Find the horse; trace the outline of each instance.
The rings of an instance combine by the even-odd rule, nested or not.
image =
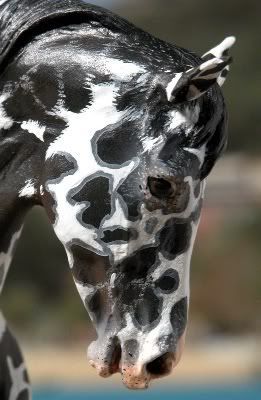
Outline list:
[[[124,385],[131,389],[147,388],[151,380],[168,375],[180,360],[184,344],[188,317],[190,260],[200,218],[206,179],[227,144],[227,112],[220,87],[226,79],[232,59],[228,53],[236,38],[229,37],[202,56],[156,38],[109,11],[77,0],[0,0],[0,224],[1,234],[0,293],[3,287],[9,266],[28,210],[37,204],[44,208],[58,238],[64,246],[76,287],[96,329],[97,339],[89,345],[88,356],[91,363],[104,378],[120,371]],[[0,396],[2,400],[28,400],[31,395],[29,378],[21,351],[2,314],[0,320]]]

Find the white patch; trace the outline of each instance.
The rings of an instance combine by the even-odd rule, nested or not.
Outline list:
[[[43,185],[40,185],[40,195],[43,196],[44,194],[44,190]]]
[[[203,200],[205,196],[205,191],[207,180],[208,179],[206,179],[202,181],[201,184],[201,196]]]
[[[40,125],[38,121],[28,120],[30,121],[23,121],[22,125],[21,123],[21,128],[24,130],[28,131],[28,132],[33,134],[39,139],[42,141],[44,141],[43,136],[46,128]]]
[[[11,95],[10,93],[5,93],[0,95],[0,129],[8,129],[13,125],[14,121],[8,116],[7,115],[4,109],[3,104]]]
[[[234,36],[230,36],[226,38],[221,42],[221,43],[204,54],[203,57],[209,54],[210,53],[214,55],[215,57],[220,58],[224,55],[224,52],[233,46],[236,41],[236,39]]]
[[[19,367],[15,368],[12,361],[11,357],[7,356],[7,362],[12,383],[11,389],[9,395],[9,399],[7,400],[17,400],[19,395],[25,390],[28,390],[30,396],[31,389],[30,386],[24,379],[24,374],[26,370],[24,363],[22,363]]]
[[[26,181],[26,184],[23,189],[21,189],[19,193],[19,197],[25,197],[30,198],[36,194],[36,189],[34,185],[34,181],[31,179]]]
[[[168,128],[169,132],[174,130],[181,125],[184,124],[186,125],[186,129],[185,132],[186,136],[191,132],[195,125],[198,121],[200,112],[200,108],[198,104],[197,103],[194,107],[186,106],[182,112],[180,111],[174,110],[169,113],[170,117],[170,122]]]
[[[125,314],[126,322],[126,326],[117,333],[117,335],[119,339],[122,344],[126,341],[126,339],[132,338],[138,340],[139,342],[139,338],[142,336],[142,332],[137,329],[133,322],[131,315],[128,313]]]
[[[116,273],[114,273],[111,275],[110,282],[110,287],[113,288],[114,288],[114,285],[116,277]]]
[[[5,280],[7,274],[12,258],[14,250],[16,243],[19,238],[21,234],[22,228],[18,231],[19,232],[14,233],[9,246],[7,253],[1,252],[0,255],[0,269],[4,269],[3,270],[1,273],[2,278],[0,282],[0,293],[1,293]]]
[[[115,210],[111,217],[105,220],[102,226],[103,229],[112,229],[110,230],[117,229],[119,226],[126,229],[130,226],[130,222],[126,217],[123,210],[123,206],[121,198],[119,197],[120,198],[116,198],[115,205]]]
[[[85,65],[89,65],[91,66],[95,65],[99,66],[99,70],[102,70],[104,74],[108,74],[115,80],[119,79],[122,80],[129,79],[133,76],[137,74],[142,74],[147,71],[142,66],[132,62],[128,62],[113,58],[106,57],[100,54],[95,55],[93,52],[91,55],[85,54],[80,55],[79,53],[76,57],[76,61],[77,60]]]
[[[225,82],[226,78],[226,77],[219,76],[217,79],[217,82],[220,87],[222,87]],[[226,69],[229,70],[229,66],[227,66]]]
[[[200,71],[207,71],[209,69],[211,70],[213,68],[217,65],[223,62],[223,60],[219,58],[213,58],[209,60],[208,60],[200,65],[199,68]],[[212,75],[201,76],[199,72],[199,74],[201,79],[210,79],[208,78]],[[213,77],[217,76],[216,75],[216,73],[213,73]]]
[[[10,0],[0,0],[0,6],[4,5],[3,4],[8,2]]]
[[[6,330],[6,322],[1,312],[0,313],[0,343]]]
[[[93,287],[88,286],[80,284],[79,282],[75,281],[75,284],[77,289],[80,296],[83,301],[88,297],[94,293],[96,289]]]
[[[69,111],[61,107],[57,110],[57,114],[67,122],[67,127],[59,137],[48,147],[46,158],[52,157],[55,153],[64,152],[68,153],[77,160],[78,168],[74,174],[66,176],[58,183],[49,183],[48,190],[54,194],[57,204],[57,219],[55,225],[55,231],[60,240],[64,243],[69,242],[72,238],[77,238],[91,246],[101,253],[103,252],[102,246],[96,241],[97,237],[97,231],[93,228],[88,228],[84,226],[77,220],[76,215],[86,206],[82,204],[71,205],[67,200],[66,195],[71,189],[76,187],[83,182],[85,178],[98,172],[112,175],[113,179],[113,191],[117,188],[126,177],[134,169],[136,162],[134,159],[120,168],[111,169],[98,164],[93,154],[91,140],[95,133],[109,125],[119,122],[125,116],[126,112],[118,112],[114,104],[114,100],[116,88],[114,84],[103,84],[99,85],[91,85],[93,96],[93,104],[77,114]]]
[[[203,146],[198,149],[190,148],[184,148],[184,150],[197,156],[198,159],[200,163],[200,168],[201,168],[204,162],[206,151],[206,144],[203,145]]]
[[[184,73],[177,73],[174,78],[170,81],[166,89],[167,97],[168,101],[172,101],[174,99],[172,95],[172,93],[177,83],[183,74]]]
[[[144,152],[149,151],[150,151],[156,147],[162,144],[163,140],[162,136],[158,136],[160,137],[152,138],[148,137],[142,138],[142,143]]]

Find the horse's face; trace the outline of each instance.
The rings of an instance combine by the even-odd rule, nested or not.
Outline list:
[[[114,83],[90,84],[91,102],[78,114],[61,106],[57,112],[66,122],[67,126],[60,137],[50,145],[46,157],[46,181],[42,190],[43,201],[53,221],[56,233],[66,249],[76,285],[96,327],[98,338],[89,348],[89,356],[93,364],[104,377],[120,370],[127,387],[146,387],[151,377],[161,376],[169,373],[179,360],[183,346],[187,320],[189,292],[189,265],[199,220],[204,188],[204,179],[224,144],[224,131],[225,123],[223,102],[218,89],[213,89],[215,100],[199,98],[221,75],[228,62],[220,56],[213,65],[208,62],[206,68],[199,67],[184,74],[177,74],[174,79],[169,79],[165,88],[161,85],[157,85],[132,107],[129,100],[133,98],[133,88],[124,92]]]

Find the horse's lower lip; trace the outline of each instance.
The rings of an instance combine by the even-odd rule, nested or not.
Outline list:
[[[148,389],[151,378],[150,374],[147,373],[146,369],[139,365],[135,366],[123,366],[121,371],[122,375],[122,380],[125,386],[130,389]]]
[[[117,363],[112,364],[104,363],[105,364],[100,363],[90,360],[90,364],[95,368],[100,376],[106,378],[111,376],[111,375],[119,372],[122,376],[122,380],[125,386],[130,389],[147,389],[151,380],[163,377],[171,373],[172,370],[175,363],[175,357],[173,353],[167,353],[153,360],[146,364],[141,364],[139,363],[135,365],[129,364],[122,364],[122,359]]]
[[[99,375],[100,376],[104,378],[110,377],[112,375],[118,372],[121,372],[118,365],[116,365],[116,364],[112,366],[113,365],[103,364],[99,364],[92,360],[89,360],[90,364],[93,368],[95,368]]]

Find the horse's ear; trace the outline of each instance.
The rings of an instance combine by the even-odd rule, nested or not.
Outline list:
[[[182,73],[178,73],[172,81],[168,85],[166,90],[168,99],[171,102],[179,103],[182,102],[195,100],[204,94],[213,84],[218,83],[221,87],[225,80],[229,70],[229,65],[232,61],[232,59],[228,54],[228,50],[235,42],[235,37],[228,37],[220,44],[202,56],[202,63],[198,66],[192,68]]]

